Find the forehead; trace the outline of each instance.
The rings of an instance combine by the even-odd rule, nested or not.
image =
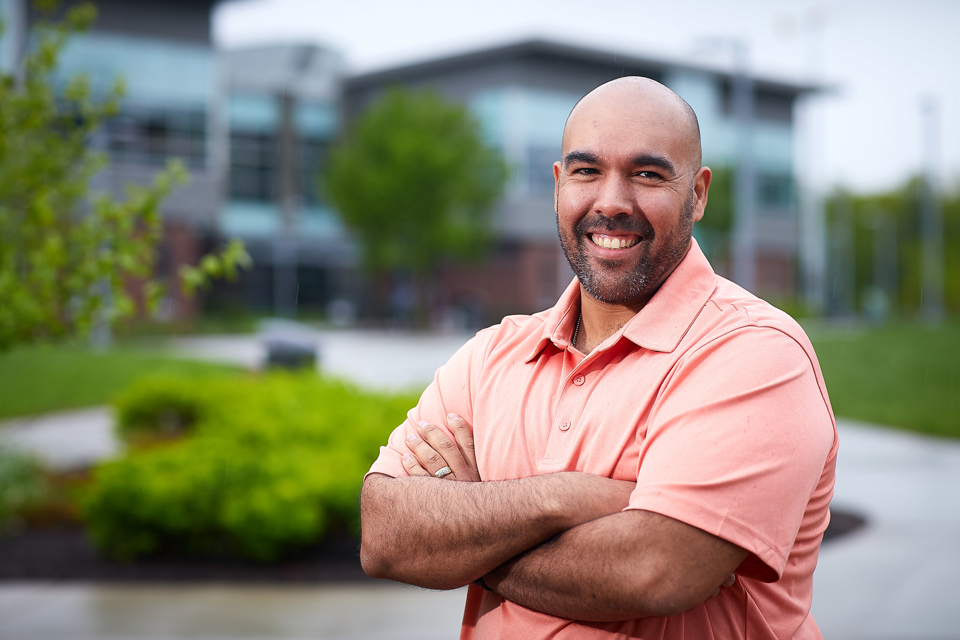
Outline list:
[[[608,91],[601,94],[587,96],[571,114],[564,131],[563,142],[563,154],[573,151],[587,151],[602,157],[614,158],[623,155],[634,157],[640,154],[655,154],[665,156],[680,164],[685,164],[691,153],[689,125],[682,112],[674,102],[663,96],[645,96],[623,91]]]

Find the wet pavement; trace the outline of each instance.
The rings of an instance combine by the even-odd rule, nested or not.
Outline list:
[[[465,591],[435,592],[399,585],[259,586],[157,586],[66,584],[0,584],[0,638],[7,640],[88,640],[100,639],[293,640],[298,639],[349,640],[445,640],[458,637]]]
[[[960,635],[960,444],[843,420],[834,507],[866,517],[867,526],[824,544],[815,578],[813,613],[826,640],[946,640]],[[433,592],[392,584],[293,586],[207,586],[107,585],[43,582],[21,583],[0,583],[0,639],[33,640],[52,638],[158,639],[297,638],[347,639],[388,638],[456,638],[464,592]],[[369,387],[397,389],[423,385],[467,336],[412,336],[353,332],[318,332],[322,369]],[[102,408],[52,415],[0,425],[0,442],[38,452],[52,463],[68,466],[76,461],[110,453],[110,411]],[[257,367],[264,353],[257,340],[230,338],[192,338],[173,347],[184,354]]]
[[[960,447],[960,443],[843,421],[839,425],[841,440],[834,505],[866,516],[867,526],[823,545],[815,578],[813,614],[826,639],[898,640],[960,638]]]

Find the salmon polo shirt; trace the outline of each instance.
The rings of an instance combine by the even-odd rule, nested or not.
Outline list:
[[[479,471],[483,481],[515,479],[562,471],[579,471],[637,483],[627,509],[643,509],[674,518],[732,542],[750,553],[738,570],[735,584],[690,610],[673,616],[600,623],[572,621],[530,610],[471,584],[468,590],[461,637],[467,639],[734,638],[821,638],[810,612],[813,574],[823,533],[828,523],[838,442],[831,408],[814,350],[800,327],[789,316],[715,274],[694,240],[686,257],[639,313],[586,357],[569,344],[580,307],[580,285],[575,279],[554,308],[532,316],[513,316],[477,334],[442,367],[406,420],[392,434],[370,471],[397,477],[407,475],[401,463],[406,437],[422,419],[444,428],[447,413],[458,413],[473,427]]]

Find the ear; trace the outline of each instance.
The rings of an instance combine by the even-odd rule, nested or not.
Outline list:
[[[700,168],[694,178],[693,184],[694,202],[694,206],[693,215],[694,221],[699,221],[703,217],[708,198],[708,192],[712,177],[712,172],[710,168],[705,166]]]
[[[555,182],[555,213],[558,213],[559,185],[559,180],[562,164],[559,160],[553,164],[553,171]]]

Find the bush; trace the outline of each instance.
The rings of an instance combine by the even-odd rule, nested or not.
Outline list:
[[[34,458],[17,452],[10,451],[0,448],[0,532],[9,526],[14,519],[24,510],[44,499],[47,493],[47,487],[41,466]]]
[[[200,419],[209,402],[209,392],[204,391],[204,385],[200,385],[194,380],[181,377],[165,376],[144,379],[130,387],[119,395],[114,402],[117,413],[116,434],[126,442],[176,436],[185,433]]]
[[[363,474],[377,455],[378,447],[416,399],[412,397],[373,395],[311,373],[270,373],[259,377],[210,379],[179,386],[170,379],[143,380],[123,395],[121,414],[126,434],[154,430],[167,410],[188,411],[195,421],[187,437],[162,446],[132,451],[126,458],[99,466],[81,504],[90,535],[100,549],[121,560],[163,552],[208,556],[236,556],[263,561],[274,560],[320,539],[332,522],[357,523],[357,497]]]

